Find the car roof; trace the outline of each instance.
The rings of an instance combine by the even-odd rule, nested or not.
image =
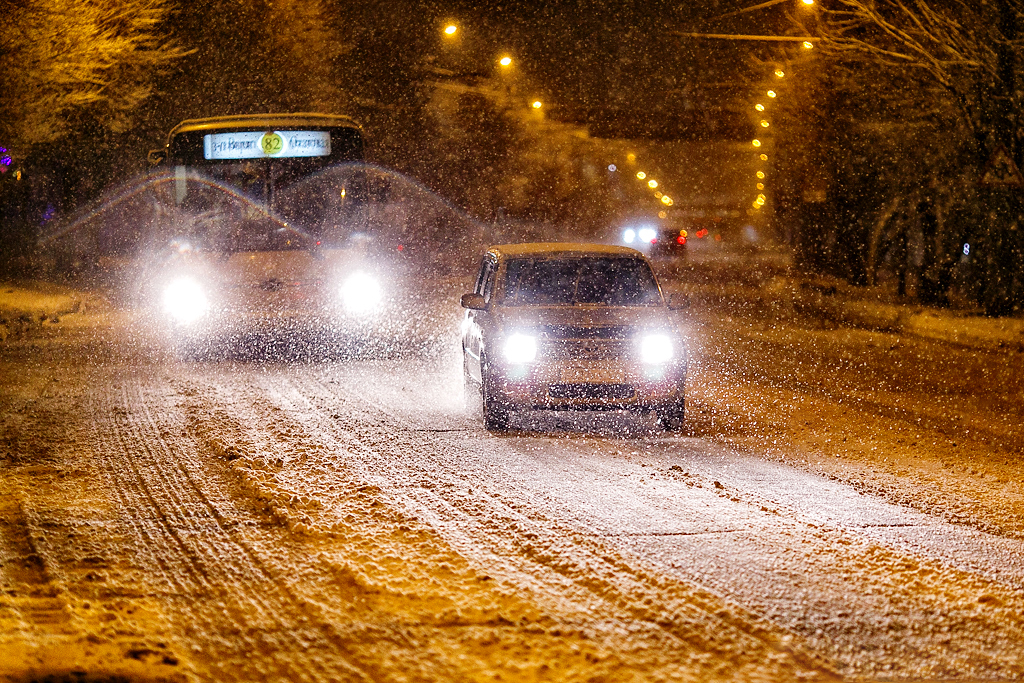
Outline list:
[[[538,242],[495,245],[488,250],[498,257],[559,256],[577,257],[588,256],[616,256],[645,258],[641,252],[630,248],[621,246],[592,243],[562,242]]]
[[[360,129],[359,125],[348,116],[316,113],[269,113],[264,114],[222,116],[184,120],[171,130],[168,137],[169,140],[179,133],[214,129],[221,130],[255,130],[285,128],[307,128],[336,127]]]

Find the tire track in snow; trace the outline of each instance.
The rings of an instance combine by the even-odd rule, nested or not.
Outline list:
[[[754,508],[747,521],[749,532],[717,545],[675,534],[656,544],[642,540],[650,534],[623,537],[613,545],[633,557],[632,565],[660,564],[662,572],[731,596],[786,627],[798,630],[816,650],[837,658],[849,674],[888,675],[902,666],[911,675],[1019,675],[1024,669],[1016,643],[1022,635],[1019,592],[968,571],[950,570],[940,558],[930,561],[918,554],[927,547],[879,547],[885,539],[875,528],[820,528],[821,520],[782,517],[737,498],[743,488],[709,486],[712,508],[716,514]],[[539,562],[549,570],[565,557],[580,554],[555,533],[546,538],[545,524],[567,533],[604,533],[600,510],[607,507],[613,514],[624,502],[594,497],[592,509],[565,508],[555,522],[538,511],[556,511],[564,497],[543,478],[561,468],[585,470],[572,484],[614,480],[624,463],[584,457],[596,440],[567,439],[564,445],[552,439],[496,439],[481,433],[482,443],[432,431],[437,424],[421,424],[425,432],[411,436],[407,428],[415,413],[401,412],[376,398],[392,389],[379,382],[372,385],[343,371],[335,374],[341,384],[333,389],[298,372],[285,377],[263,377],[261,384],[279,407],[298,421],[360,447],[352,452],[364,461],[369,479],[410,503],[415,511],[449,535],[462,534],[465,553],[478,553],[481,542],[495,544],[493,522],[499,520],[516,542],[491,552],[515,563],[541,545],[551,552]],[[654,442],[662,459],[687,462],[686,449],[667,440]],[[485,488],[489,479],[494,485],[486,502],[460,494],[470,487]],[[494,463],[518,461],[530,464],[517,472],[502,472]],[[948,631],[959,633],[956,651],[942,646]],[[666,493],[653,492],[645,500],[655,509]],[[726,476],[730,470],[726,462],[708,469]],[[522,485],[515,480],[523,475],[534,478]],[[477,449],[492,448],[485,456]]]
[[[742,608],[706,591],[654,575],[624,561],[602,543],[588,539],[582,546],[573,542],[574,530],[549,519],[529,504],[517,504],[500,494],[475,499],[466,507],[431,489],[430,485],[451,463],[438,464],[436,454],[453,449],[443,438],[417,440],[397,431],[379,428],[393,419],[374,410],[363,415],[363,419],[338,419],[338,395],[330,392],[317,380],[292,382],[290,378],[259,376],[260,392],[249,390],[255,411],[242,419],[260,425],[281,416],[258,410],[261,396],[314,441],[341,444],[357,457],[365,480],[381,488],[416,517],[426,520],[462,553],[492,574],[504,575],[514,585],[527,588],[563,608],[568,596],[581,620],[597,630],[629,631],[639,628],[687,647],[717,653],[740,668],[769,657],[786,676],[813,674],[827,678],[835,677],[826,664],[796,645],[793,638],[744,612]],[[361,414],[366,401],[346,402],[345,408]],[[395,468],[395,453],[401,453],[401,472]],[[505,533],[495,534],[496,526]]]
[[[195,445],[182,432],[183,421],[165,392],[133,382],[124,387],[114,406],[98,400],[93,409],[97,449],[122,506],[122,520],[142,542],[139,549],[145,563],[158,571],[168,599],[187,627],[184,637],[193,641],[212,671],[222,667],[221,657],[235,676],[240,668],[252,680],[329,681],[370,679],[346,659],[339,639],[326,624],[308,624],[309,613],[233,529],[236,520],[248,517],[222,500],[214,502],[197,482],[197,475],[210,484]]]

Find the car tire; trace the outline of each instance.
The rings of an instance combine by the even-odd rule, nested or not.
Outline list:
[[[481,385],[483,419],[485,428],[489,431],[503,431],[508,429],[512,412],[505,402],[496,397],[489,370],[485,364],[482,374],[482,387]]]
[[[657,414],[664,430],[673,432],[682,430],[685,425],[685,405],[683,399],[676,403],[658,410]]]

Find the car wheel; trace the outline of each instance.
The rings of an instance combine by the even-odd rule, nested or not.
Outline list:
[[[685,405],[683,399],[677,403],[658,410],[657,415],[663,427],[666,431],[681,431],[685,425]]]
[[[508,428],[512,412],[505,402],[496,397],[493,387],[493,382],[490,378],[490,371],[485,365],[482,374],[483,381],[481,389],[484,426],[489,431],[502,431]]]

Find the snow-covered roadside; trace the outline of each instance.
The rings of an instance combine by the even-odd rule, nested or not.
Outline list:
[[[802,274],[795,269],[788,252],[767,250],[741,251],[720,250],[690,253],[685,260],[653,261],[664,289],[670,293],[685,292],[696,308],[710,309],[730,315],[756,312],[787,321],[797,317],[845,327],[893,333],[949,343],[963,348],[1024,351],[1024,317],[988,318],[976,311],[924,306],[899,298],[890,286],[865,287],[852,285],[833,277]]]
[[[988,318],[975,313],[939,308],[886,302],[882,301],[869,290],[858,291],[854,288],[842,287],[821,289],[804,283],[790,285],[787,289],[794,293],[793,304],[801,313],[825,318],[841,324],[868,329],[880,330],[948,342],[967,347],[982,349],[1012,349],[1024,351],[1024,318]]]
[[[62,325],[77,325],[86,324],[87,315],[104,311],[109,307],[104,297],[98,294],[40,281],[29,281],[20,283],[0,282],[0,343],[11,337],[35,336]]]

